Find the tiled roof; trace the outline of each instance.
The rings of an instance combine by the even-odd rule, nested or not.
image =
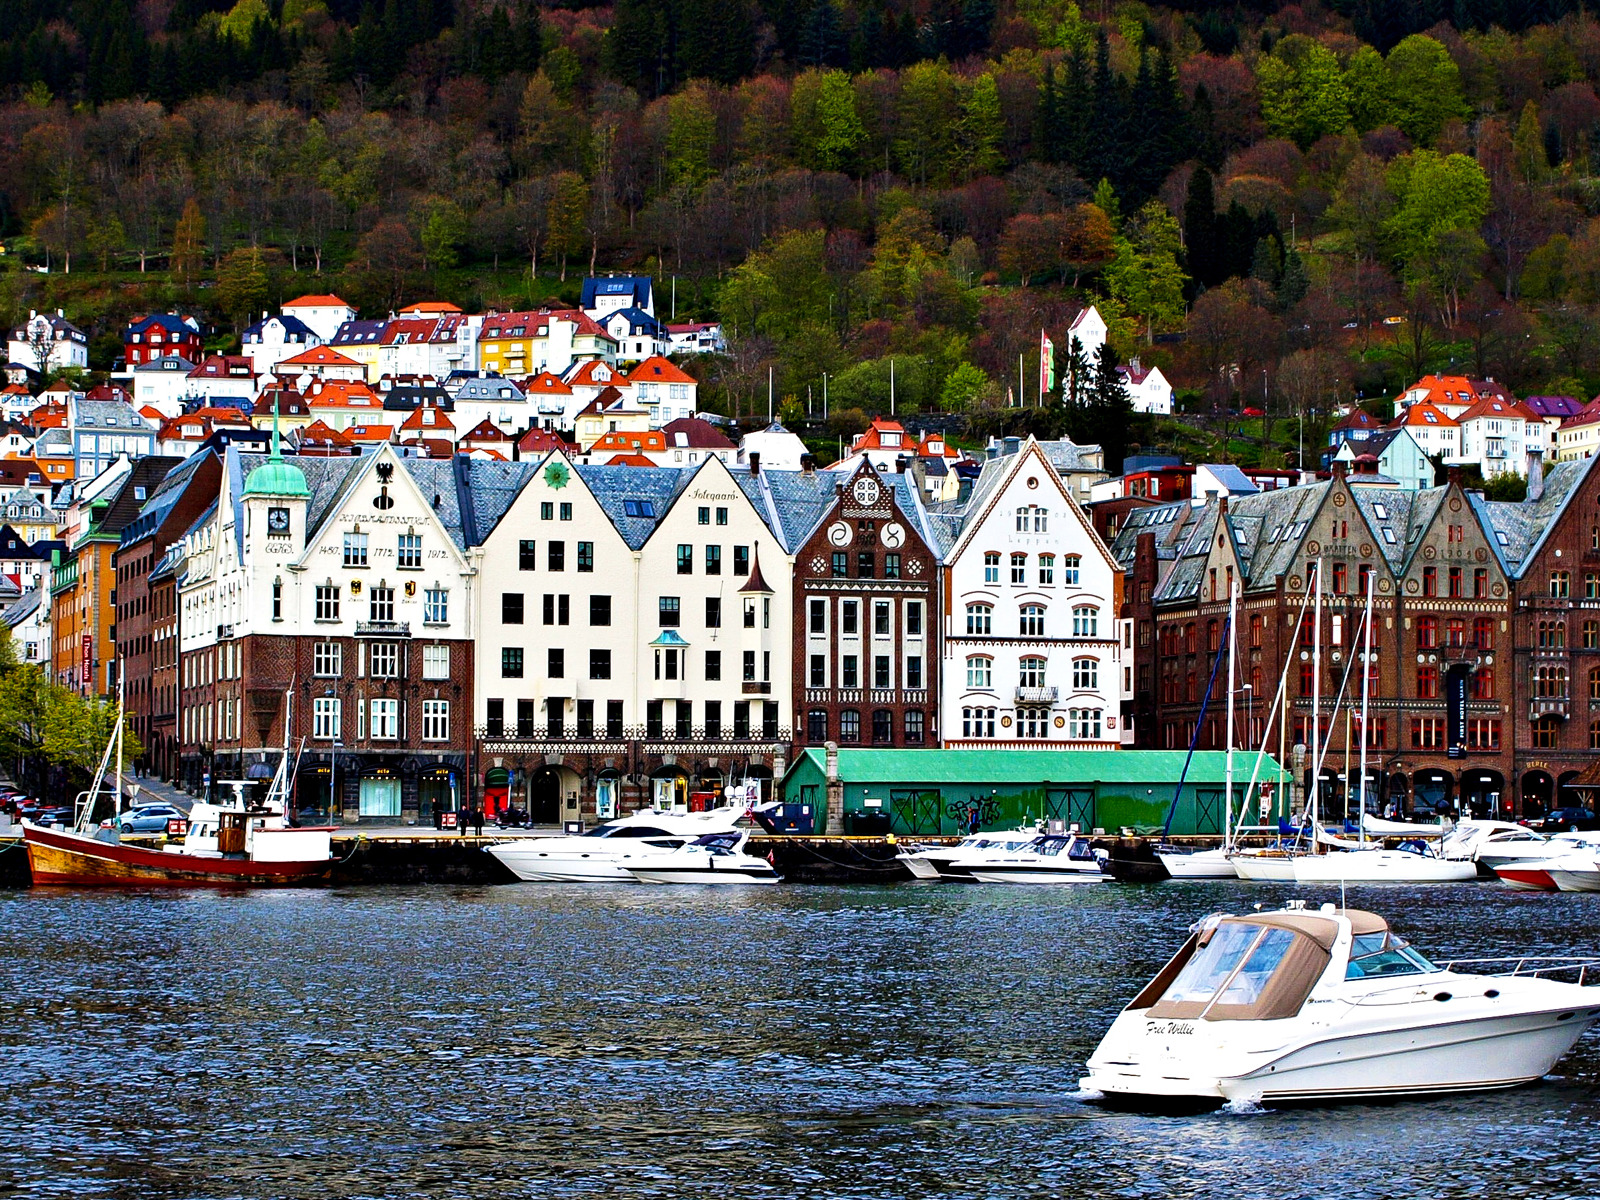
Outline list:
[[[308,349],[280,362],[278,367],[309,366],[363,367],[360,363],[327,346],[319,346]]]
[[[281,307],[287,308],[302,307],[331,307],[340,306],[349,308],[351,306],[336,295],[332,294],[308,294],[284,303]]]
[[[690,448],[724,450],[735,448],[735,444],[714,426],[702,418],[679,418],[662,425],[661,430],[668,446]]]

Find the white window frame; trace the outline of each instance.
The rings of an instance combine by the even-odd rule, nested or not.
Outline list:
[[[450,675],[450,646],[440,644],[424,645],[422,647],[422,679],[427,680],[447,680]]]

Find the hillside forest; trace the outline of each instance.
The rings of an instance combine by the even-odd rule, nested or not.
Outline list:
[[[445,298],[472,310],[571,302],[585,272],[629,269],[658,277],[658,316],[724,320],[730,353],[694,364],[711,407],[765,417],[769,376],[790,419],[819,421],[826,389],[831,431],[841,436],[894,399],[897,413],[965,412],[976,428],[1031,428],[1106,441],[1113,460],[1128,446],[1203,439],[1193,452],[1293,462],[1284,428],[1304,418],[1313,438],[1339,402],[1374,401],[1432,369],[1496,378],[1520,394],[1594,395],[1600,386],[1600,20],[1568,0],[1331,0],[1327,3],[1154,4],[1042,0],[620,0],[606,6],[485,0],[0,0],[0,316],[59,306],[92,336],[92,367],[110,368],[128,315],[165,307],[201,313],[222,350],[263,310],[302,292],[336,291],[374,317],[416,298]],[[1194,418],[1164,426],[1126,421],[1112,385],[1038,395],[1040,331],[1070,360],[1069,322],[1090,302],[1107,318],[1116,355],[1162,366]]]

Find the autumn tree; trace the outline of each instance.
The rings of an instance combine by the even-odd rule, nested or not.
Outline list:
[[[589,189],[582,177],[574,172],[560,172],[550,180],[550,195],[547,205],[545,242],[547,250],[560,259],[560,279],[564,282],[566,278],[568,255],[582,249],[585,239],[585,222],[589,199]]]
[[[191,196],[185,204],[174,231],[170,262],[171,270],[182,279],[186,289],[193,286],[195,276],[203,267],[203,251],[206,235],[206,224],[204,216],[195,198]]]

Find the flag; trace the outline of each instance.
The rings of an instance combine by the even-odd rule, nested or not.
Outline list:
[[[1043,397],[1052,394],[1055,384],[1054,346],[1044,330],[1041,330],[1040,355],[1039,396]]]

